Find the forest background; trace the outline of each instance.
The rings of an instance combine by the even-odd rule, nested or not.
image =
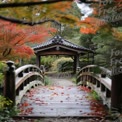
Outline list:
[[[20,0],[2,0],[0,3],[0,28],[1,26],[0,33],[0,61],[13,60],[19,64],[20,62],[20,57],[25,62],[31,63],[35,63],[35,58],[34,53],[32,47],[45,41],[53,37],[54,35],[59,34],[64,38],[78,45],[82,45],[95,51],[95,64],[110,68],[113,65],[122,63],[121,59],[122,55],[122,49],[121,51],[122,41],[122,26],[121,22],[122,18],[122,0],[104,0],[106,1],[98,0],[74,0],[76,1],[68,0],[64,0],[60,1],[54,0],[43,1],[33,0],[26,1]],[[53,57],[47,56],[49,57],[43,57],[42,62],[46,64],[50,69],[52,62],[57,59],[57,57]],[[91,8],[89,16],[85,17],[86,13],[88,13],[87,9],[85,10],[86,6]],[[87,56],[80,57],[80,62],[87,61]],[[86,5],[82,8],[79,8],[79,5],[84,5],[82,4]],[[118,60],[118,62],[114,61]]]

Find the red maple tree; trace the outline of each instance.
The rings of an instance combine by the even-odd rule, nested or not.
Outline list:
[[[24,57],[29,58],[33,53],[34,55],[33,50],[29,45],[28,47],[28,44],[33,43],[41,42],[45,40],[44,39],[50,36],[48,32],[49,30],[52,31],[54,30],[50,28],[48,29],[46,28],[41,26],[31,27],[22,27],[18,26],[15,24],[8,22],[0,20],[0,28],[1,26],[0,31],[0,60],[7,59],[15,59],[19,57],[20,58],[26,58]]]

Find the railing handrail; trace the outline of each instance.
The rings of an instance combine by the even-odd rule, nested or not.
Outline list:
[[[96,65],[88,65],[84,67],[80,70],[80,72],[85,69],[88,68],[90,68],[99,67],[101,71],[102,72],[106,73],[110,78],[112,74],[112,72],[110,70],[104,67]]]
[[[25,65],[20,67],[15,70],[15,75],[18,76],[16,75],[23,71],[27,69],[32,67],[35,68],[36,68],[41,72],[40,68],[35,65],[29,64],[27,65]]]
[[[108,69],[104,67],[99,66],[101,67],[99,68],[107,74],[107,75],[111,77],[112,76],[112,72]]]
[[[30,64],[28,64],[23,66],[22,66],[15,70],[15,84],[16,100],[16,104],[19,104],[23,96],[26,92],[32,88],[33,88],[39,85],[44,85],[44,78],[42,72],[38,66]]]
[[[112,84],[111,75],[111,71],[106,68],[100,66],[94,65],[88,65],[84,67],[83,67],[78,74],[77,79],[78,86],[79,85],[87,86],[96,91],[102,99],[104,104],[106,104],[110,109],[111,105],[111,92],[112,88],[111,90]]]

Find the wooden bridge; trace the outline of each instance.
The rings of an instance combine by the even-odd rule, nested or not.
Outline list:
[[[76,105],[73,109],[76,110],[76,113],[67,114],[64,115],[66,116],[84,116],[88,115],[91,116],[95,116],[91,108],[93,104],[87,100],[88,95],[87,93],[81,90],[83,88],[88,88],[96,91],[103,101],[103,105],[107,105],[109,109],[113,108],[119,110],[117,111],[121,111],[121,106],[122,102],[121,101],[121,97],[122,93],[118,86],[114,83],[118,81],[118,77],[112,77],[111,75],[111,71],[102,67],[99,67],[95,65],[88,65],[90,66],[83,67],[79,72],[77,76],[77,83],[78,87],[69,87],[63,88],[58,86],[58,88],[52,88],[54,90],[53,93],[54,96],[58,96],[58,95],[60,91],[60,97],[56,98],[60,101],[57,101],[58,103],[63,103],[63,99],[62,101],[61,99],[66,97],[65,94],[70,94],[71,92],[72,96],[75,96],[79,98],[77,99],[73,97],[69,103],[73,102],[74,103],[70,105],[66,104],[70,107],[68,108],[72,108],[73,105]],[[4,95],[13,101],[14,105],[20,105],[22,102],[23,95],[24,96],[28,94],[25,94],[32,89],[37,89],[42,88],[38,94],[38,98],[39,96],[44,95],[51,90],[51,87],[46,88],[44,82],[44,76],[42,72],[37,66],[33,65],[26,65],[19,68],[15,70],[14,62],[10,61],[7,62],[8,68],[5,75],[5,80]],[[44,106],[43,102],[39,100],[36,101],[40,102],[42,109],[42,110],[38,111],[41,113],[43,111],[47,112],[47,116],[51,115],[51,111],[55,109],[54,104],[52,105],[48,98],[47,96],[46,100],[47,104]],[[48,107],[47,103],[49,102],[52,106],[50,113],[49,114],[46,108],[51,106],[49,105]],[[82,110],[84,109],[78,103],[82,103],[84,107],[86,105],[88,109],[87,108],[87,112],[82,112],[86,109]],[[73,110],[69,109],[65,110],[63,108],[63,112],[66,111],[66,113],[68,113]],[[35,98],[32,98],[37,95],[35,93],[30,100],[32,102],[31,104],[35,105],[34,104],[34,100],[33,103],[31,100]],[[34,114],[30,113],[29,115],[25,114],[25,116],[36,116],[36,114]],[[56,111],[52,114],[52,116],[57,116]],[[44,116],[46,116],[43,114],[39,114],[37,115]],[[101,70],[105,74],[100,74]],[[81,87],[78,86],[82,86],[81,89],[80,88],[81,91],[77,90]],[[28,107],[28,104],[25,104],[25,107]],[[65,101],[64,105],[67,102],[69,101]],[[114,86],[111,86],[113,82]],[[58,106],[59,108],[60,104],[58,104],[57,108]],[[42,91],[45,89],[44,93]],[[70,90],[71,89],[70,93],[68,90]],[[118,97],[117,93],[118,94],[120,95]],[[57,110],[61,110],[60,108]],[[43,96],[44,97],[40,99],[42,99],[45,97]],[[119,78],[121,78],[120,75]],[[91,113],[89,113],[90,110]],[[100,111],[97,112],[100,113]],[[98,114],[97,114],[97,115],[101,116]],[[43,87],[38,87],[41,86]]]

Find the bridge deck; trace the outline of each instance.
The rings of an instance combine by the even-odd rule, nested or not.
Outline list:
[[[36,116],[55,117],[65,117],[70,116],[74,117],[89,116],[101,116],[99,117],[106,115],[106,110],[103,105],[99,102],[90,98],[88,94],[88,89],[84,89],[83,87],[79,87],[71,84],[67,86],[41,86],[31,90],[23,97],[22,102],[20,105],[20,109],[21,111],[20,115],[31,116]],[[67,82],[64,80],[61,82],[57,84],[65,83],[62,82]]]

